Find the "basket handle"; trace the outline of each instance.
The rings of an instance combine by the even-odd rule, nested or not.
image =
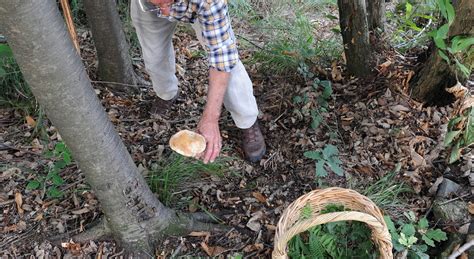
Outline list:
[[[272,255],[273,259],[288,259],[287,250],[287,243],[295,236],[315,226],[332,222],[347,221],[358,221],[366,223],[372,231],[372,236],[380,251],[380,258],[392,258],[392,247],[390,234],[383,224],[377,220],[374,216],[364,213],[356,211],[346,211],[342,212],[336,212],[321,214],[309,219],[298,221],[288,229],[277,228],[275,239],[276,241]]]

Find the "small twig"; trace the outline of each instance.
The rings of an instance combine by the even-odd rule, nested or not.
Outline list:
[[[448,258],[449,259],[454,259],[461,255],[466,251],[473,246],[474,246],[474,239],[473,239],[454,251]]]
[[[439,204],[440,205],[445,205],[454,201],[470,196],[470,194],[465,194],[467,195],[460,196],[444,202]]]
[[[66,23],[71,39],[78,54],[80,54],[80,46],[78,41],[77,34],[72,17],[70,7],[68,1],[69,0],[60,0],[61,5],[64,15],[66,22]]]
[[[264,48],[253,42],[245,37],[241,35],[238,35],[236,36],[246,41],[252,45],[260,49],[261,50],[265,50]]]

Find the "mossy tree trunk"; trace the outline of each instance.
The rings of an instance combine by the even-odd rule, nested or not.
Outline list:
[[[90,26],[99,61],[98,66],[99,78],[103,81],[122,83],[118,84],[110,84],[110,86],[120,90],[132,90],[131,86],[127,87],[121,84],[135,85],[137,81],[133,68],[129,51],[129,45],[127,41],[117,9],[116,1],[110,0],[101,1],[95,0],[83,0],[85,10],[88,22]]]
[[[212,226],[195,221],[192,217],[183,216],[164,206],[150,190],[137,168],[119,136],[115,131],[93,89],[82,63],[73,46],[57,7],[55,0],[26,0],[20,1],[0,0],[0,26],[8,38],[9,43],[31,89],[38,101],[44,108],[48,117],[59,131],[72,153],[87,181],[98,198],[105,216],[101,224],[76,238],[80,241],[106,235],[112,237],[137,258],[152,258],[154,245],[158,238],[167,234],[180,235],[192,229],[201,230],[211,230]]]
[[[363,77],[367,76],[371,71],[371,49],[369,39],[369,34],[367,17],[366,0],[338,0],[340,23],[341,30],[347,63],[348,72],[354,76]]]
[[[366,0],[368,19],[368,23],[369,29],[370,31],[374,31],[378,29],[381,30],[385,29],[384,28],[385,16],[385,0]]]
[[[440,56],[438,51],[435,47],[432,52],[412,81],[411,86],[412,92],[411,94],[414,99],[428,103],[443,103],[447,94],[445,89],[454,86],[458,80],[463,83],[466,79],[457,69],[455,65],[450,66]],[[474,37],[474,0],[460,0],[454,1],[455,5],[455,11],[456,15],[453,23],[449,29],[449,38],[452,38],[456,36],[467,36]],[[470,55],[466,55],[465,59],[460,61],[470,67],[473,65],[474,57],[474,51],[469,51]]]

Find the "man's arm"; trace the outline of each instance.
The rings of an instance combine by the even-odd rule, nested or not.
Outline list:
[[[198,125],[198,130],[206,138],[207,142],[206,150],[201,157],[205,163],[213,162],[220,152],[222,145],[222,140],[218,123],[225,94],[229,83],[230,73],[239,60],[235,37],[230,26],[230,20],[227,14],[227,6],[224,0],[214,0],[212,1],[204,1],[202,8],[199,12],[199,21],[202,32],[198,34],[208,49],[209,53],[209,85],[207,99],[207,103],[200,121]]]
[[[222,147],[222,140],[218,124],[223,102],[224,96],[226,92],[230,76],[230,72],[223,72],[219,71],[214,68],[210,68],[209,73],[209,84],[207,98],[207,102],[202,116],[198,126],[198,130],[205,138],[207,142],[206,149],[204,153],[201,157],[204,163],[214,162],[215,158],[219,156],[220,151]]]

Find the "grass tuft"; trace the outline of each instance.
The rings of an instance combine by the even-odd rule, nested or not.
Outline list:
[[[174,199],[177,193],[183,186],[204,175],[212,175],[223,176],[226,170],[225,159],[218,159],[213,163],[205,164],[198,160],[187,158],[173,153],[168,157],[159,161],[148,173],[147,180],[148,183],[153,192],[157,193],[161,201],[167,205],[169,205]]]

